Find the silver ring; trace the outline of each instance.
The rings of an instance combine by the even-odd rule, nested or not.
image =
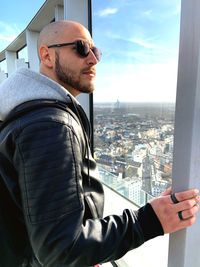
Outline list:
[[[172,193],[171,196],[172,202],[175,204],[179,203],[179,202],[175,196],[175,193]]]
[[[178,214],[180,220],[184,220],[183,216],[182,215],[182,211],[179,211]]]

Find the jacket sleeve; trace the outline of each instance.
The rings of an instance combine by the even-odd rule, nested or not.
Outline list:
[[[139,246],[144,242],[151,238],[163,234],[163,230],[161,225],[150,204],[147,204],[136,212],[126,209],[120,217],[115,215],[97,219],[88,219],[83,224],[84,210],[84,203],[81,172],[82,156],[81,147],[76,135],[70,127],[62,123],[54,121],[44,121],[31,124],[23,129],[17,138],[14,158],[17,168],[19,176],[19,183],[21,192],[24,216],[30,241],[36,260],[43,266],[49,267],[60,266],[80,267],[85,266],[91,266],[100,263],[117,259],[121,257],[128,251]]]

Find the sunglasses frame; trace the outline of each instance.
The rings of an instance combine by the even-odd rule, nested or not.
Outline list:
[[[78,41],[84,42],[84,44],[87,43],[88,45],[89,46],[89,45],[86,41],[80,40],[76,40],[76,41],[68,43],[54,44],[47,46],[49,48],[56,47],[60,47],[74,45],[76,46],[76,51],[78,54],[79,55],[82,57],[86,57],[89,55],[89,51],[88,53],[84,55],[80,53],[79,54],[78,45]],[[99,48],[95,47],[89,47],[90,49],[92,51],[95,56],[95,57],[97,60],[99,62],[101,58],[101,54],[102,54]],[[96,48],[99,52],[99,56],[95,54],[97,53],[95,53]]]

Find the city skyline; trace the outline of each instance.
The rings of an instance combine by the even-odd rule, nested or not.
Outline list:
[[[157,105],[141,104],[137,103],[128,105],[118,102],[113,105],[94,105],[94,156],[98,164],[101,178],[105,184],[111,187],[130,200],[140,206],[144,204],[146,200],[159,194],[171,185],[172,166],[173,156],[174,113],[174,105]]]

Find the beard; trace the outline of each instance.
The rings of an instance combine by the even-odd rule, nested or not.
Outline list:
[[[57,80],[61,82],[59,83],[64,86],[67,89],[68,86],[72,87],[73,89],[77,90],[82,93],[92,93],[94,90],[94,84],[92,83],[88,84],[87,86],[82,83],[81,82],[81,72],[79,75],[78,72],[74,71],[68,67],[66,66],[61,66],[60,62],[60,58],[58,52],[56,52],[55,63],[55,72]]]

